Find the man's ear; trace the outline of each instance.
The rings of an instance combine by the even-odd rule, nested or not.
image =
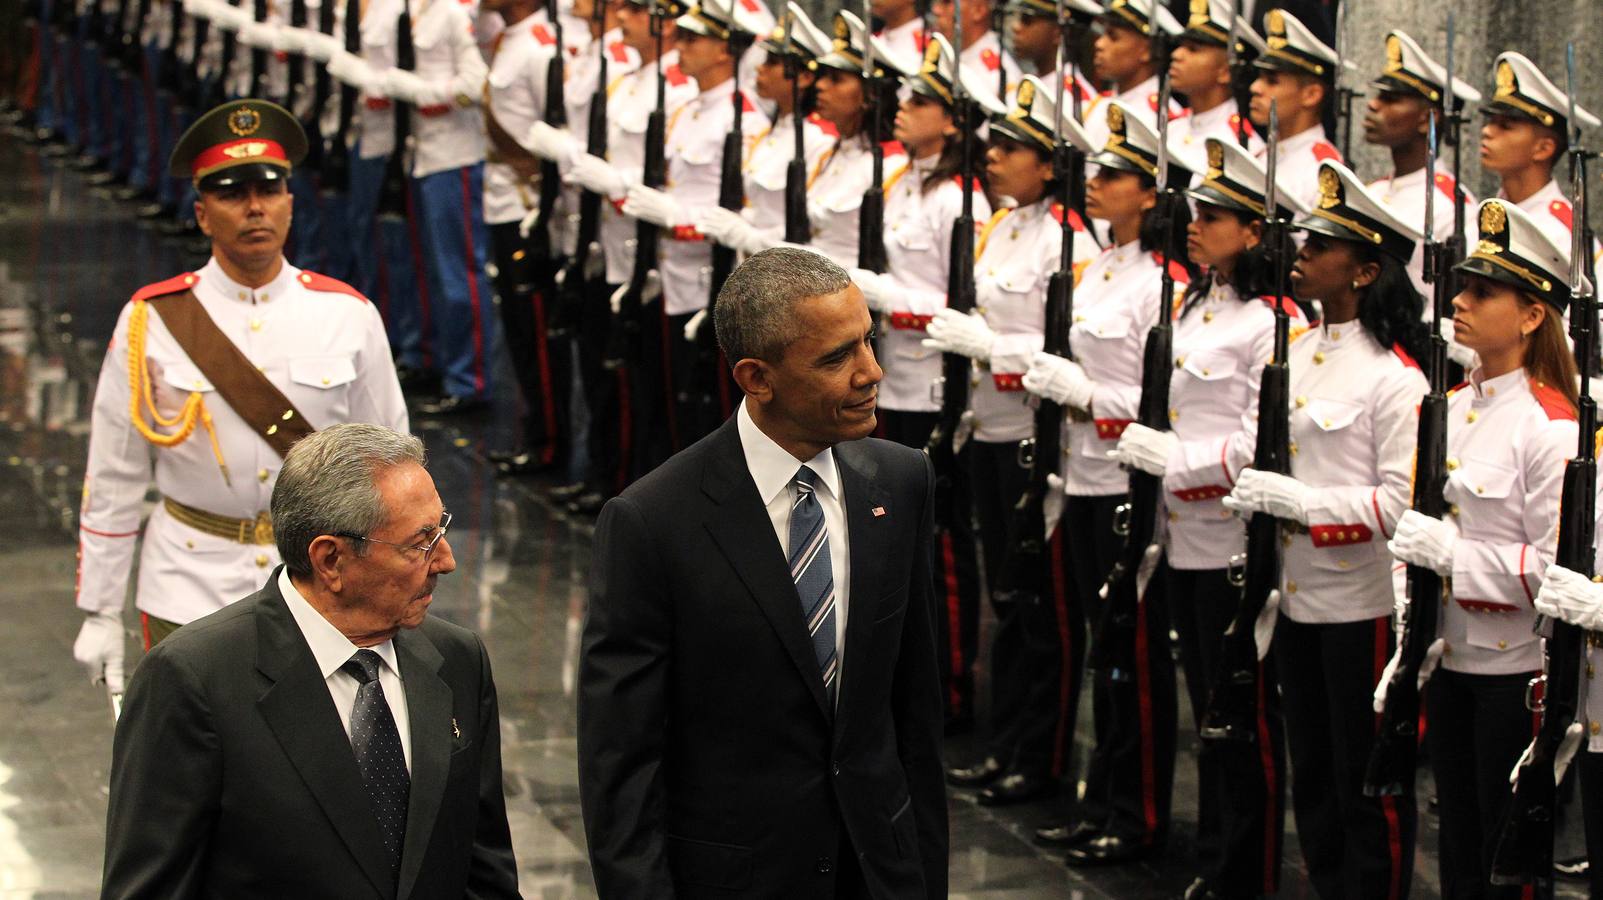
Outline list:
[[[342,538],[329,535],[320,535],[308,545],[308,551],[314,584],[323,585],[328,591],[337,594],[342,590],[342,568],[355,553],[355,542],[348,538]]]
[[[754,399],[757,403],[762,404],[769,402],[773,395],[772,373],[766,362],[753,358],[745,358],[738,361],[733,368],[733,377],[744,394]]]
[[[1316,79],[1306,78],[1299,92],[1304,108],[1318,110],[1328,95],[1328,88],[1323,82]]]

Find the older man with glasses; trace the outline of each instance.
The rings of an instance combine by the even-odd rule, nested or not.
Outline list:
[[[113,749],[103,896],[200,897],[517,897],[517,879],[502,786],[497,698],[486,651],[473,632],[426,616],[438,578],[456,569],[447,533],[451,522],[427,471],[420,441],[380,426],[347,423],[310,435],[289,451],[270,501],[276,542],[284,561],[259,592],[182,628],[151,650],[131,678]]]

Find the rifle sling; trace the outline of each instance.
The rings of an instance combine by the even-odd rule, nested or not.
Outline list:
[[[212,384],[223,399],[280,457],[284,457],[295,443],[316,430],[294,405],[238,348],[217,326],[191,290],[149,299],[150,305],[159,315],[173,338]]]

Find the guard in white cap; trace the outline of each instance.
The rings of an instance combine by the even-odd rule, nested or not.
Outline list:
[[[880,27],[875,33],[898,58],[908,60],[921,59],[932,33],[927,11],[927,5],[916,0],[870,0],[870,15]]]
[[[1236,12],[1232,0],[1191,0],[1191,13],[1168,65],[1173,92],[1184,94],[1191,106],[1185,115],[1170,124],[1170,145],[1181,153],[1197,170],[1206,166],[1205,140],[1209,137],[1232,140],[1256,154],[1263,142],[1238,106],[1236,73],[1230,71],[1228,46],[1234,21],[1238,58],[1248,60],[1268,49],[1250,23]]]
[[[1020,61],[1033,67],[1043,85],[1054,90],[1054,76],[1058,71],[1064,28],[1071,29],[1071,36],[1085,33],[1102,13],[1102,7],[1091,0],[1065,0],[1064,7],[1067,21],[1059,25],[1055,0],[1012,0],[1007,7],[1013,17],[1011,26],[1012,52]],[[1097,94],[1084,69],[1077,69],[1067,59],[1061,72],[1066,90],[1082,107],[1091,103]],[[1073,110],[1074,102],[1064,104]]]
[[[1262,164],[1231,140],[1207,138],[1208,170],[1187,195],[1196,202],[1196,218],[1186,232],[1190,259],[1209,273],[1193,282],[1177,312],[1173,342],[1174,366],[1170,389],[1170,431],[1158,431],[1133,423],[1126,428],[1114,453],[1121,464],[1163,477],[1167,525],[1163,555],[1153,579],[1164,579],[1165,588],[1144,597],[1149,626],[1164,635],[1172,617],[1194,716],[1200,719],[1218,675],[1218,648],[1239,600],[1240,590],[1229,578],[1230,559],[1245,551],[1242,525],[1221,502],[1253,459],[1258,384],[1274,344],[1275,303],[1286,309],[1295,328],[1306,323],[1285,285],[1273,286],[1273,271],[1262,249],[1266,178]],[[1199,877],[1186,896],[1236,898],[1273,894],[1278,887],[1284,788],[1281,715],[1276,693],[1271,689],[1260,709],[1259,733],[1265,735],[1263,760],[1249,768],[1230,768],[1213,753],[1198,756],[1199,833],[1207,836],[1198,849]],[[1154,721],[1171,721],[1175,714],[1168,654],[1153,651],[1147,659],[1152,671]],[[1279,179],[1280,215],[1290,217],[1305,211]],[[1153,802],[1166,811],[1168,784]]]
[[[961,10],[964,46],[958,49],[959,63],[985,73],[991,84],[990,93],[1009,99],[1019,83],[1022,71],[1013,54],[1004,48],[1002,35],[993,29],[1005,0],[932,0],[930,7],[935,30],[952,41],[954,17]]]
[[[1291,474],[1242,470],[1225,505],[1244,516],[1261,511],[1288,522],[1272,651],[1283,700],[1293,808],[1302,855],[1315,892],[1322,897],[1384,897],[1411,881],[1417,815],[1413,796],[1366,798],[1362,785],[1377,722],[1371,705],[1378,664],[1392,653],[1393,563],[1383,544],[1410,503],[1418,406],[1429,385],[1416,362],[1428,349],[1429,328],[1421,320],[1422,301],[1403,269],[1422,236],[1363,188],[1357,176],[1341,164],[1326,161],[1319,169],[1320,198],[1314,208],[1294,225],[1307,233],[1290,278],[1299,301],[1322,303],[1323,321],[1292,341],[1289,348]]]
[[[1598,127],[1599,119],[1577,105],[1575,122],[1569,122],[1569,99],[1528,58],[1514,51],[1499,55],[1493,65],[1494,88],[1492,97],[1480,109],[1486,120],[1481,132],[1480,157],[1483,167],[1500,178],[1499,198],[1513,202],[1546,230],[1555,241],[1568,248],[1574,210],[1552,174],[1568,148],[1571,127]]]
[[[1159,101],[1159,71],[1168,64],[1166,59],[1155,58],[1151,30],[1152,0],[1110,0],[1103,8],[1099,21],[1103,29],[1094,42],[1093,66],[1096,83],[1112,85],[1110,89],[1082,108],[1081,114],[1087,137],[1094,149],[1104,147],[1108,137],[1106,112],[1102,105],[1109,100],[1117,100],[1149,124],[1155,124]],[[1181,33],[1183,27],[1161,3],[1157,9],[1157,26],[1171,41]],[[1183,108],[1171,100],[1167,114],[1172,120],[1182,115]]]
[[[1577,372],[1566,342],[1563,314],[1569,299],[1569,243],[1557,244],[1538,222],[1509,200],[1483,200],[1477,215],[1480,237],[1457,269],[1465,278],[1453,305],[1456,339],[1478,353],[1480,364],[1448,399],[1446,517],[1433,519],[1410,509],[1400,520],[1389,547],[1398,561],[1431,568],[1451,581],[1439,625],[1440,666],[1425,685],[1426,745],[1439,800],[1441,895],[1490,896],[1491,854],[1484,849],[1502,826],[1511,795],[1508,779],[1536,726],[1527,704],[1527,686],[1543,669],[1543,652],[1533,604],[1555,555],[1564,468],[1577,447]]]
[[[1318,166],[1325,160],[1343,161],[1325,128],[1327,113],[1334,101],[1338,56],[1335,50],[1322,42],[1297,18],[1281,9],[1270,9],[1263,18],[1267,50],[1253,62],[1259,74],[1251,86],[1251,121],[1261,129],[1267,129],[1272,102],[1276,106],[1279,124],[1277,173],[1292,187],[1293,194],[1303,206],[1311,206],[1319,199]]]
[[[1426,183],[1427,140],[1431,116],[1434,112],[1441,147],[1448,146],[1448,130],[1444,117],[1449,93],[1456,108],[1481,100],[1480,92],[1456,77],[1450,93],[1445,84],[1445,68],[1429,57],[1409,35],[1395,29],[1386,36],[1386,61],[1384,69],[1372,83],[1373,93],[1367,103],[1363,121],[1364,141],[1389,150],[1393,169],[1387,177],[1369,184],[1370,191],[1395,215],[1415,229],[1424,228],[1427,193],[1434,189],[1434,237],[1439,243],[1452,235],[1454,224],[1454,180],[1446,166],[1438,162],[1433,186]],[[1417,289],[1428,296],[1430,289],[1423,280],[1423,243],[1407,267]],[[1475,200],[1466,189],[1464,193],[1466,207],[1473,211]]]

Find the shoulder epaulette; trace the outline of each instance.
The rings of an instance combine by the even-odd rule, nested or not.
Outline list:
[[[1300,309],[1292,298],[1283,296],[1264,295],[1259,298],[1264,304],[1272,309],[1279,308],[1285,311],[1287,315],[1293,318],[1300,318],[1302,314]]]
[[[981,52],[980,58],[982,63],[987,70],[994,72],[1000,67],[1001,63],[1000,55],[994,50],[987,49]]]
[[[1446,393],[1449,398],[1456,393],[1469,385],[1469,381],[1464,381],[1448,389]]]
[[[1445,195],[1450,199],[1453,197],[1455,181],[1450,174],[1443,172],[1438,172],[1435,177],[1435,185]]]
[[[1572,228],[1573,211],[1569,202],[1562,199],[1555,199],[1548,204],[1548,211],[1567,228]]]
[[[1322,161],[1332,160],[1338,162],[1343,162],[1341,154],[1335,146],[1325,141],[1320,141],[1315,144],[1312,149],[1313,154],[1317,160]]]
[[[135,302],[181,292],[192,288],[199,280],[198,274],[186,273],[162,281],[147,285],[136,291],[131,299]]]
[[[817,112],[808,115],[805,121],[817,127],[827,136],[833,138],[839,137],[838,128],[834,123],[820,116]]]
[[[365,303],[370,301],[359,291],[353,287],[337,279],[309,271],[302,271],[298,278],[301,283],[310,290],[329,293],[342,293],[353,297]]]
[[[1530,390],[1550,420],[1568,420],[1573,421],[1577,419],[1576,411],[1565,395],[1556,387],[1531,379]]]
[[[553,45],[556,41],[555,37],[545,24],[538,23],[531,26],[530,32],[535,39],[540,43],[544,45]]]
[[[616,61],[623,63],[627,63],[629,59],[628,47],[623,41],[619,40],[614,42],[607,47]]]
[[[666,68],[664,76],[669,84],[675,87],[679,87],[688,83],[688,77],[682,71],[677,63]]]
[[[1169,275],[1176,284],[1189,285],[1191,277],[1190,272],[1178,260],[1170,259],[1168,263]],[[1162,264],[1162,255],[1154,250],[1152,254],[1153,261]]]
[[[1077,210],[1069,210],[1067,214],[1070,226],[1076,231],[1082,232],[1086,230],[1084,223]],[[1053,203],[1050,209],[1051,217],[1061,225],[1065,220],[1065,209],[1062,204]]]
[[[1404,349],[1400,343],[1394,343],[1391,348],[1392,353],[1406,366],[1418,370],[1422,370],[1422,368],[1416,360]]]
[[[973,188],[976,193],[983,193],[983,185],[977,176],[972,179]],[[954,174],[952,177],[953,182],[961,188],[963,183],[961,174]]]
[[[1244,120],[1240,114],[1233,114],[1230,119],[1230,128],[1233,134],[1239,130],[1245,132],[1249,137],[1256,136],[1256,132],[1252,123],[1249,119]]]
[[[899,141],[893,140],[881,142],[881,147],[883,154],[887,156],[906,155],[906,151],[903,144]]]
[[[749,97],[742,91],[740,95],[742,103],[743,112],[748,113],[756,112],[756,108]]]

